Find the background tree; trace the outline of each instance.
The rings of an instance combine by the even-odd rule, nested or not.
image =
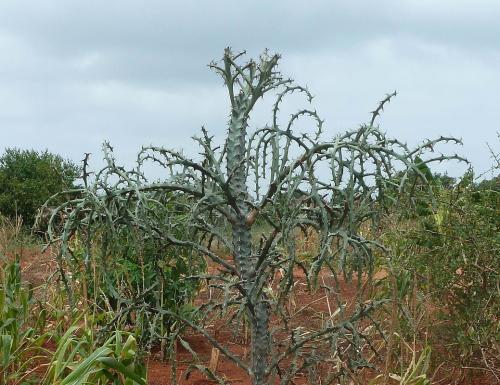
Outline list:
[[[23,150],[15,148],[8,148],[0,158],[0,213],[10,217],[21,216],[25,224],[29,226],[33,225],[38,208],[44,204],[51,196],[59,192],[72,188],[73,184],[79,173],[79,168],[69,160],[65,160],[60,156],[46,151],[40,152],[33,150]]]
[[[242,53],[236,54],[227,49],[220,63],[212,63],[210,67],[221,76],[227,88],[230,105],[227,139],[219,146],[204,128],[196,141],[201,149],[201,160],[191,159],[174,150],[155,146],[144,147],[138,155],[136,167],[129,172],[116,164],[110,145],[104,144],[105,167],[92,178],[84,167],[84,188],[74,193],[74,198],[60,205],[51,216],[68,207],[72,208],[61,232],[49,227],[52,242],[61,242],[60,263],[72,258],[71,237],[77,233],[92,240],[95,228],[106,228],[108,241],[124,225],[132,225],[166,244],[181,247],[207,258],[218,269],[209,269],[209,273],[192,275],[186,278],[207,281],[214,293],[209,303],[201,305],[198,310],[208,319],[215,314],[225,316],[234,331],[249,325],[251,353],[250,359],[236,355],[218,341],[203,324],[196,323],[174,311],[147,305],[149,310],[175,317],[202,334],[227,357],[247,372],[255,385],[275,383],[290,384],[297,373],[308,370],[312,381],[317,381],[319,372],[324,385],[367,365],[363,357],[363,348],[369,346],[369,338],[360,322],[381,302],[361,302],[355,310],[345,309],[337,295],[338,310],[325,322],[305,328],[294,323],[295,311],[289,307],[288,298],[294,289],[296,269],[306,270],[308,289],[316,290],[321,271],[337,279],[339,274],[359,276],[372,268],[372,249],[381,245],[362,236],[360,228],[367,223],[376,225],[386,200],[385,191],[390,187],[402,188],[409,172],[419,173],[426,180],[418,166],[446,159],[443,155],[425,157],[427,151],[440,142],[459,142],[455,139],[441,137],[411,149],[399,140],[387,138],[374,122],[395,93],[388,95],[373,112],[369,123],[326,140],[322,140],[323,122],[315,111],[307,108],[294,113],[288,121],[282,123],[278,113],[284,98],[293,93],[303,94],[310,103],[312,97],[307,89],[282,76],[277,69],[279,56],[264,53],[258,61],[241,62]],[[175,235],[176,216],[167,217],[159,227],[153,215],[155,206],[163,206],[159,197],[166,193],[173,202],[178,199],[189,207],[188,219],[183,221],[188,234],[181,239]],[[257,127],[249,133],[249,119],[256,103],[267,94],[274,95],[271,120],[267,126]],[[319,244],[310,264],[303,264],[296,253],[296,237],[299,230],[317,234]],[[163,166],[169,177],[163,182],[149,183],[142,168],[149,160]],[[87,258],[99,258],[107,253],[107,240],[96,254],[88,241]],[[294,126],[304,118],[311,128],[298,134]],[[72,286],[71,278],[63,276],[70,291]],[[402,172],[402,178],[394,178],[396,172]]]

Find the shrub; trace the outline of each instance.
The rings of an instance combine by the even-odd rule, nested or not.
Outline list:
[[[397,228],[385,234],[386,243],[392,247],[394,254],[394,268],[402,273],[406,272],[413,280],[408,284],[417,290],[417,295],[426,295],[433,305],[423,311],[431,311],[430,320],[439,319],[441,327],[433,326],[431,340],[435,342],[441,352],[445,349],[455,363],[467,366],[473,365],[492,370],[498,363],[496,347],[500,332],[498,318],[500,307],[498,256],[500,251],[499,222],[500,192],[493,181],[474,185],[472,173],[467,173],[453,189],[437,188],[434,197],[421,196],[421,202],[426,202],[431,214],[419,215],[408,218],[406,214],[407,207],[403,207],[405,219]]]
[[[25,225],[32,226],[38,209],[49,197],[61,191],[72,188],[73,184],[79,173],[79,169],[73,163],[47,151],[40,152],[33,150],[22,150],[14,148],[8,148],[0,158],[0,212],[14,219],[18,215],[22,217]]]

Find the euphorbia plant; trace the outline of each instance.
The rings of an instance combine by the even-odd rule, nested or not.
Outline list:
[[[307,108],[297,112],[283,125],[278,115],[281,104],[292,93],[303,94],[310,103],[313,98],[307,89],[282,76],[277,68],[279,56],[265,53],[256,61],[241,62],[243,54],[226,49],[221,62],[209,65],[223,78],[231,106],[226,140],[219,147],[204,128],[201,137],[195,139],[201,150],[200,159],[191,159],[180,152],[157,146],[144,147],[139,153],[136,167],[130,172],[116,165],[109,144],[104,145],[105,167],[91,180],[84,166],[84,188],[74,191],[74,198],[55,210],[53,218],[63,209],[72,207],[61,231],[50,230],[52,242],[62,241],[60,261],[71,254],[68,246],[71,235],[77,230],[92,238],[93,227],[105,225],[110,237],[121,226],[130,225],[142,230],[145,235],[205,257],[219,267],[208,274],[194,274],[185,278],[207,280],[212,289],[221,292],[220,296],[212,295],[210,303],[201,305],[200,310],[207,316],[220,310],[230,324],[239,325],[243,319],[249,324],[251,353],[248,359],[234,354],[211,334],[210,330],[173,311],[157,308],[159,314],[168,313],[201,333],[227,357],[249,373],[254,385],[273,384],[278,377],[281,384],[289,384],[298,372],[313,368],[321,368],[324,383],[330,383],[343,374],[366,364],[361,355],[361,346],[367,337],[359,331],[358,324],[379,303],[371,302],[360,304],[354,312],[346,312],[341,305],[338,312],[320,326],[306,330],[292,323],[295,313],[287,305],[287,298],[294,286],[294,268],[307,269],[308,288],[315,289],[320,271],[326,270],[336,277],[339,272],[349,276],[371,268],[373,247],[381,246],[361,236],[360,225],[370,221],[375,224],[385,202],[385,189],[402,188],[405,178],[393,178],[395,172],[419,172],[418,163],[445,160],[443,155],[426,158],[424,153],[439,142],[458,142],[452,138],[439,138],[410,149],[403,142],[388,138],[375,124],[376,118],[395,93],[387,96],[373,112],[369,123],[326,140],[323,139],[323,122],[315,111]],[[164,207],[165,192],[171,202],[178,201],[190,210],[183,223],[189,233],[182,238],[176,237],[177,217],[173,215],[159,223],[154,216],[155,206]],[[319,241],[317,252],[307,266],[299,261],[295,248],[295,239],[298,230],[316,231]],[[275,96],[271,120],[267,126],[249,129],[249,120],[255,106],[266,94]],[[148,160],[164,167],[169,176],[163,182],[149,183],[142,168]],[[313,127],[306,133],[296,133],[295,124],[304,119]],[[270,285],[279,269],[282,279],[277,286]],[[256,223],[267,231],[255,232]]]

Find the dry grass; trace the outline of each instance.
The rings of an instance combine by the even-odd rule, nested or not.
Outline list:
[[[0,254],[7,255],[11,251],[18,248],[20,242],[23,235],[22,219],[19,215],[16,219],[11,219],[4,216],[0,214]],[[21,244],[22,247],[22,241]]]

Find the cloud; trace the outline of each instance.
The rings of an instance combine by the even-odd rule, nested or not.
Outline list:
[[[365,120],[377,101],[387,92],[397,89],[400,95],[387,110],[380,124],[391,134],[412,142],[443,133],[464,137],[464,151],[477,167],[484,169],[489,164],[485,141],[495,144],[500,114],[497,104],[500,75],[497,70],[500,66],[500,4],[496,1],[442,1],[418,0],[365,2],[357,1],[275,1],[235,2],[215,0],[208,2],[190,0],[180,3],[169,1],[54,1],[32,2],[18,0],[0,2],[0,146],[46,148],[78,160],[83,152],[98,152],[101,142],[106,139],[116,144],[127,162],[141,145],[152,143],[193,150],[189,138],[204,124],[219,136],[223,135],[228,114],[226,98],[219,77],[205,67],[212,59],[220,57],[225,46],[248,50],[249,56],[256,56],[266,47],[283,54],[282,70],[302,84],[307,84],[316,96],[315,105],[327,122],[328,134],[355,126]],[[251,122],[262,125],[269,115],[265,104]]]

